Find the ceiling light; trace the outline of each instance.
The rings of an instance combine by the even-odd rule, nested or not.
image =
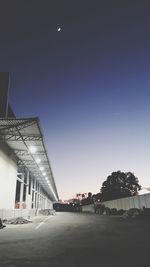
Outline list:
[[[35,146],[30,146],[29,149],[30,153],[35,153],[37,150]]]
[[[43,169],[44,171],[44,167],[40,167],[41,172]]]
[[[36,160],[36,163],[40,163],[41,161],[40,157],[39,159],[38,157]]]

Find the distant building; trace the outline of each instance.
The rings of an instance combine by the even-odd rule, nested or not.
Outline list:
[[[43,138],[42,130],[40,124],[39,118],[16,118],[16,117],[8,102],[9,74],[7,73],[0,73],[0,218],[5,217],[12,217],[12,214],[18,214],[16,210],[28,210],[30,214],[39,209],[53,208],[52,203],[58,200],[58,195],[56,186],[48,156]]]

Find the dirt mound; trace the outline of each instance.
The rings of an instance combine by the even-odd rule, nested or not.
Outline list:
[[[23,218],[24,217],[19,217],[17,218],[12,219],[8,220],[5,220],[5,224],[16,224],[14,225],[19,224],[26,224],[32,222],[28,220]]]
[[[39,213],[39,214],[48,216],[49,215],[54,215],[55,214],[55,210],[53,209],[42,209],[44,210],[40,210]]]

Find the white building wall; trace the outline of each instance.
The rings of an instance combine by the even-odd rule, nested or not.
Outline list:
[[[21,214],[20,212],[22,212],[25,216],[25,211],[18,211],[15,207],[16,184],[17,178],[17,164],[15,161],[8,148],[5,144],[0,144],[0,218],[9,217],[7,218],[13,217],[11,216],[16,217],[18,213]],[[35,190],[35,187],[33,190],[33,181],[31,184],[31,194],[28,193],[28,187],[27,185],[26,194],[26,200],[25,202],[28,213],[31,209],[31,212],[37,209],[52,209],[53,207],[52,201],[49,199],[47,197],[43,191],[41,185],[39,185],[39,187],[37,191],[37,198],[36,200],[37,204],[35,207],[35,191],[34,194],[33,209],[32,206],[32,190],[36,191]],[[27,183],[29,183],[29,178],[28,176]],[[20,201],[22,202],[22,198]],[[21,204],[21,208],[22,210],[22,206]]]
[[[53,209],[53,202],[49,200],[48,203],[47,208],[49,209]]]
[[[0,144],[0,209],[14,209],[15,201],[16,184],[17,174],[17,165],[14,160],[14,159],[10,157],[8,148],[3,144]]]
[[[26,207],[27,209],[31,209],[32,201],[32,195],[30,194],[31,195],[27,194],[26,201]]]

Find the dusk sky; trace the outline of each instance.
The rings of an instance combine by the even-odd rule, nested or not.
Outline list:
[[[7,0],[0,4],[0,71],[10,71],[10,102],[17,117],[40,117],[47,148],[60,198],[65,199],[72,198],[76,193],[87,192],[98,193],[103,182],[111,172],[119,170],[133,172],[139,179],[141,185],[150,187],[150,1],[105,0],[101,1],[45,0],[15,1]],[[56,30],[61,26],[61,32]]]

